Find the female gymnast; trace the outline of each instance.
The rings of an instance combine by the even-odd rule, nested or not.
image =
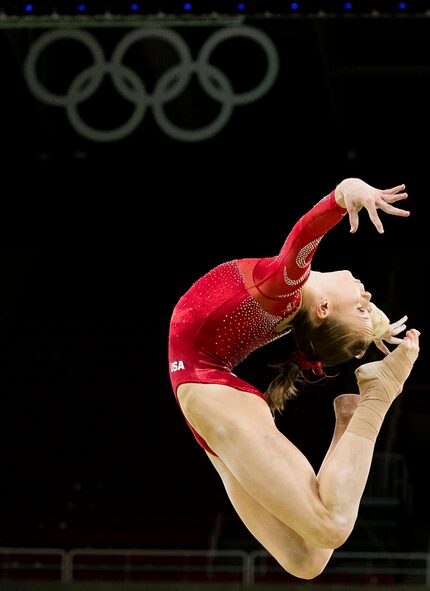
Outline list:
[[[410,213],[392,204],[408,197],[403,184],[386,190],[376,189],[360,179],[349,178],[342,181],[295,224],[276,257],[235,260],[220,264],[195,282],[180,299],[172,314],[169,335],[169,363],[171,382],[178,403],[187,423],[221,478],[231,503],[247,528],[286,571],[301,579],[311,579],[321,574],[335,549],[340,547],[352,532],[371,465],[376,439],[389,406],[401,391],[418,355],[420,333],[415,329],[407,330],[402,340],[396,336],[405,329],[406,316],[391,325],[384,313],[371,302],[371,295],[348,270],[321,273],[310,269],[312,258],[324,234],[348,215],[351,232],[356,232],[359,224],[359,211],[364,208],[379,233],[384,231],[377,210],[406,218]],[[383,359],[362,365],[356,371],[359,394],[343,394],[334,400],[335,428],[331,444],[317,474],[305,457],[276,427],[275,414],[284,410],[285,401],[299,392],[310,372],[324,377],[326,367],[336,366],[356,357],[361,358],[372,342],[385,354]],[[294,335],[296,348],[265,394],[234,374],[233,369],[253,351],[290,332]],[[397,345],[391,352],[384,343]]]

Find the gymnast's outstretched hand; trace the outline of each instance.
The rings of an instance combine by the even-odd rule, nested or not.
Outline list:
[[[404,183],[388,189],[382,190],[373,187],[360,179],[354,178],[347,178],[340,182],[336,188],[335,195],[336,200],[339,205],[347,209],[349,218],[351,233],[355,233],[359,225],[359,219],[358,212],[364,207],[367,211],[370,219],[379,233],[384,233],[384,228],[377,211],[379,209],[390,215],[405,217],[410,215],[409,211],[391,205],[400,200],[406,199],[409,195],[404,191],[405,187]]]

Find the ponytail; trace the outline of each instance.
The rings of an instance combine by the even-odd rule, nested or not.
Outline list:
[[[297,348],[285,362],[272,366],[278,369],[278,375],[272,380],[266,392],[266,400],[273,414],[284,411],[286,401],[298,395],[305,384],[312,384],[325,377],[329,377],[323,367],[333,367],[349,361],[367,349],[372,341],[371,336],[367,339],[362,335],[354,331],[340,319],[333,317],[326,318],[321,324],[317,325],[312,323],[307,312],[301,308],[293,319],[293,327]],[[312,379],[312,374],[317,375],[319,379]]]

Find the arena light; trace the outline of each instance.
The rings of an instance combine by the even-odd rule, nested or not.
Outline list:
[[[122,15],[173,14],[177,15],[190,13],[194,15],[213,14],[245,15],[253,16],[257,15],[316,16],[332,15],[336,16],[373,15],[415,15],[430,16],[430,0],[136,0],[73,0],[66,2],[55,0],[34,0],[30,2],[18,2],[14,0],[0,0],[0,13],[6,15],[30,15],[35,16],[46,15],[99,15],[103,14]]]

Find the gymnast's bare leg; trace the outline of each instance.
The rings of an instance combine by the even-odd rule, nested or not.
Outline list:
[[[233,506],[246,527],[270,554],[276,558],[286,570],[298,576],[307,573],[320,573],[327,563],[333,553],[333,549],[321,549],[308,544],[293,530],[284,524],[252,498],[224,465],[220,459],[208,453],[209,458],[220,475],[227,493]],[[335,427],[332,441],[324,461],[330,456],[344,432],[358,404],[359,394],[343,394],[334,399]]]
[[[392,402],[401,391],[418,355],[419,347],[419,331],[409,330],[397,348],[380,361],[363,365],[356,372],[360,395],[359,403],[343,433],[335,430],[334,442],[317,475],[303,454],[276,428],[271,412],[264,400],[227,386],[204,384],[183,384],[178,391],[180,403],[187,418],[218,455],[210,458],[221,477],[234,507],[250,531],[287,571],[300,578],[311,579],[322,572],[334,550],[344,543],[353,529],[372,460],[375,442],[385,415]]]
[[[328,459],[330,458],[340,439],[347,427],[359,403],[360,398],[359,394],[343,394],[336,397],[333,401],[335,417],[335,424],[334,431],[330,445],[320,468],[319,473]]]

